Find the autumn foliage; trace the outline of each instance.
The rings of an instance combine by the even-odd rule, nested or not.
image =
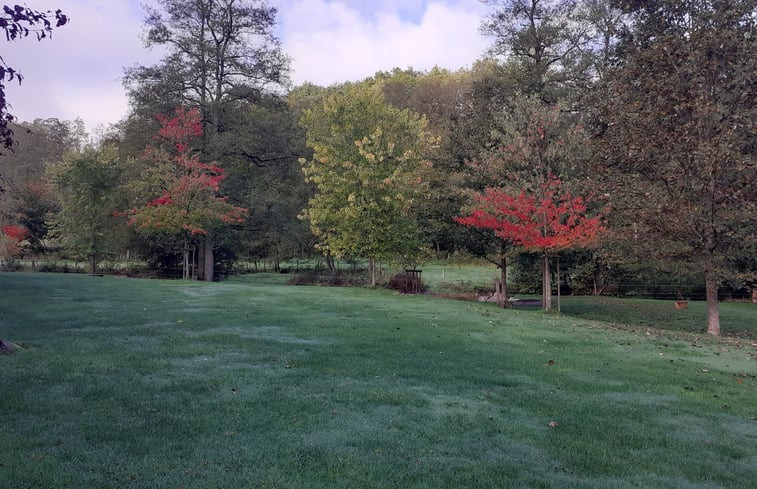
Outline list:
[[[16,225],[7,225],[2,227],[2,240],[0,240],[0,250],[2,250],[4,256],[16,256],[21,254],[22,248],[21,243],[30,237],[29,231],[24,227]]]
[[[166,144],[158,146],[149,146],[145,152],[145,157],[154,164],[152,169],[157,172],[163,183],[161,194],[140,207],[125,212],[129,217],[128,223],[141,229],[171,233],[185,232],[191,235],[207,235],[207,227],[213,223],[236,223],[243,222],[247,214],[247,210],[230,204],[227,198],[218,195],[221,181],[225,178],[223,169],[216,162],[210,163],[201,162],[197,153],[192,151],[191,139],[202,135],[199,111],[195,109],[188,110],[179,107],[173,117],[158,116],[161,127],[156,138]]]
[[[25,228],[20,226],[14,225],[7,225],[2,227],[2,231],[4,235],[10,238],[18,243],[28,238],[30,235],[29,231]]]
[[[591,218],[586,216],[587,209],[583,197],[573,197],[568,191],[560,193],[561,181],[551,174],[538,193],[522,190],[515,196],[500,188],[486,188],[483,194],[474,194],[472,210],[468,216],[455,218],[463,225],[492,230],[497,236],[518,246],[522,246],[527,250],[548,254],[567,249],[588,246],[595,242],[602,228],[600,218]]]

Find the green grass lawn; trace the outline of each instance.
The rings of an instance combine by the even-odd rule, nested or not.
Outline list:
[[[473,290],[477,288],[493,292],[495,276],[499,278],[499,270],[493,265],[481,264],[483,265],[459,265],[444,263],[430,263],[420,267],[422,270],[422,281],[428,286],[431,291],[439,293],[458,290],[465,291]]]
[[[546,315],[534,310],[499,310],[491,305],[357,288],[285,286],[286,276],[256,275],[213,284],[73,275],[0,274],[0,337],[22,345],[23,350],[0,357],[0,487],[5,488],[608,488],[753,488],[757,477],[757,365],[751,340],[719,342],[684,331],[674,334],[647,334],[660,318],[644,319],[646,308],[606,316],[614,304],[565,303],[564,315]],[[755,330],[757,306],[723,304],[723,315],[744,322],[747,333]]]

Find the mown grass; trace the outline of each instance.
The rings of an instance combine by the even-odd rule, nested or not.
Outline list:
[[[676,309],[674,300],[651,300],[647,299],[580,296],[562,296],[561,301],[561,311],[568,315],[611,323],[620,328],[639,330],[648,329],[678,333],[703,334],[706,330],[706,303],[702,301],[689,301],[686,309]],[[493,291],[495,277],[499,273],[493,265],[432,263],[424,265],[422,277],[430,292],[436,294],[444,294],[454,292],[472,292],[476,290]],[[749,339],[757,339],[757,308],[751,302],[729,302],[720,304],[721,328],[724,335]],[[518,298],[539,298],[535,296],[515,294]],[[557,299],[556,294],[553,298],[553,307],[557,309]]]
[[[489,290],[494,290],[494,285],[495,277],[499,276],[498,270],[492,265],[480,265],[440,263],[431,263],[422,265],[422,279],[431,291],[439,293],[451,291],[471,291],[476,289]]]
[[[0,336],[20,344],[25,349],[0,358],[0,408],[4,429],[0,441],[0,486],[11,488],[230,488],[245,487],[266,488],[752,488],[757,474],[757,369],[749,343],[739,348],[730,343],[650,335],[568,315],[544,315],[537,311],[503,311],[487,305],[362,289],[285,286],[286,277],[259,275],[213,284],[63,275],[0,274]],[[757,310],[743,312],[753,325]]]
[[[675,301],[625,298],[595,297],[562,297],[562,311],[569,315],[611,323],[623,328],[663,330],[672,333],[687,333],[691,335],[705,334],[707,311],[705,301],[689,301],[686,309],[676,309]],[[722,302],[719,307],[722,335],[745,339],[757,339],[757,306],[749,302]]]

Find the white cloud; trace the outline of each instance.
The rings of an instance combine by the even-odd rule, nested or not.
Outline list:
[[[453,69],[469,66],[486,50],[487,42],[477,31],[485,8],[479,2],[462,0],[453,3],[441,1],[422,1],[401,2],[397,0],[385,0],[373,6],[374,10],[370,15],[361,8],[364,2],[313,0],[290,0],[282,5],[279,12],[284,49],[292,58],[293,80],[297,84],[307,81],[323,85],[365,78],[380,70],[390,70],[396,67],[426,70],[436,66]]]
[[[477,31],[485,7],[476,0],[268,0],[279,9],[277,31],[282,39],[284,50],[292,59],[293,81],[297,84],[307,81],[325,85],[369,77],[377,71],[411,67],[425,71],[436,65],[451,69],[470,66],[486,47],[487,42]],[[141,39],[143,14],[138,0],[27,0],[29,7],[40,10],[59,8],[71,17],[69,25],[54,30],[53,37],[39,42],[31,37],[12,43],[0,41],[0,52],[7,64],[21,71],[25,77],[21,87],[14,82],[6,83],[8,99],[13,106],[13,113],[21,120],[54,117],[66,120],[82,117],[89,129],[120,120],[127,112],[127,101],[121,82],[124,67],[140,64],[149,65],[159,60],[159,53],[144,49]]]
[[[142,13],[134,1],[126,0],[110,0],[106,2],[95,0],[38,0],[26,2],[31,8],[43,10],[60,7],[70,18],[70,24],[53,30],[53,37],[39,42],[31,36],[22,40],[2,45],[5,62],[23,73],[24,79],[20,87],[15,81],[7,84],[8,99],[13,107],[12,112],[21,120],[52,117],[68,120],[81,117],[90,129],[102,124],[116,122],[126,114],[127,103],[121,82],[123,68],[156,57],[144,49],[140,38]]]

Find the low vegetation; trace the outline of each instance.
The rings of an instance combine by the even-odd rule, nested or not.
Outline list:
[[[260,274],[211,283],[18,273],[0,275],[0,335],[20,348],[0,358],[0,410],[3,414],[3,435],[0,439],[0,479],[4,488],[118,487],[415,488],[753,488],[757,448],[757,371],[754,342],[757,308],[750,304],[722,304],[724,335],[738,331],[742,338],[699,337],[669,319],[677,310],[649,316],[651,301],[566,300],[562,316],[523,309],[503,310],[490,305],[364,288],[297,287],[286,285],[290,276]],[[682,314],[699,314],[693,304]]]

